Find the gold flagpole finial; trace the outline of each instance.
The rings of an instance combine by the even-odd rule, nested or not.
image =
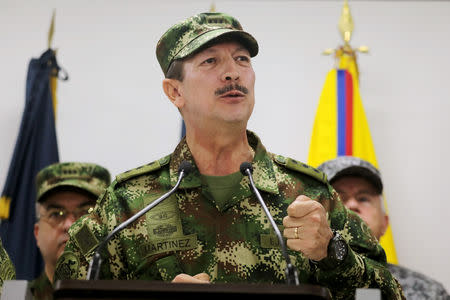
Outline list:
[[[338,24],[338,27],[343,39],[345,44],[348,44],[350,41],[352,33],[354,29],[354,25],[353,20],[347,0],[344,0],[344,5],[342,9],[342,13]]]
[[[48,33],[48,46],[49,50],[51,47],[54,33],[55,21],[55,17],[56,11],[54,8],[53,12],[51,22]]]
[[[216,11],[216,6],[214,2],[213,1],[210,7],[210,11],[211,13],[215,13]]]
[[[350,45],[350,41],[354,30],[354,24],[349,5],[348,0],[344,0],[344,4],[342,9],[342,13],[338,23],[338,28],[341,35],[344,41],[343,45],[338,47],[335,49],[331,48],[327,49],[322,52],[323,55],[330,55],[334,54],[336,58],[340,58],[344,54],[346,55],[355,56],[355,52],[368,53],[370,49],[366,46],[361,46],[357,48],[353,49]]]

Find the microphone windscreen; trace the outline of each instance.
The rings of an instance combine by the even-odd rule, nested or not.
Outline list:
[[[249,162],[243,162],[240,166],[240,170],[243,175],[245,176],[249,175],[246,172],[247,169],[249,169],[251,174],[253,172],[253,168],[251,163]]]
[[[178,171],[179,174],[182,171],[184,171],[185,176],[192,172],[193,168],[191,163],[185,160],[184,161],[183,160],[179,166]]]

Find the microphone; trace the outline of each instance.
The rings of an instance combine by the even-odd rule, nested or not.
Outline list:
[[[125,221],[119,225],[111,232],[107,236],[97,247],[93,257],[90,262],[87,276],[87,280],[99,280],[100,267],[102,263],[102,259],[100,253],[106,245],[108,241],[112,239],[114,235],[121,231],[140,217],[160,203],[171,195],[177,190],[183,178],[193,170],[192,164],[187,161],[183,161],[179,166],[178,171],[178,180],[174,187],[169,191],[156,200],[149,204],[133,216]]]
[[[262,207],[273,228],[278,239],[281,247],[282,253],[285,259],[287,266],[285,270],[286,278],[286,283],[289,285],[299,285],[298,273],[294,265],[292,265],[289,255],[288,256],[286,245],[280,231],[277,226],[267,207],[254,183],[252,175],[253,171],[253,168],[250,162],[243,162],[240,166],[240,170],[243,175],[249,177],[250,183],[251,188],[256,196]]]

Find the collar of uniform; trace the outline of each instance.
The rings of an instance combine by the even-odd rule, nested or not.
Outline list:
[[[279,193],[278,186],[275,174],[273,163],[265,148],[256,134],[248,130],[247,131],[247,136],[250,146],[255,150],[255,155],[252,163],[253,167],[253,177],[256,187],[260,190],[275,194]],[[193,169],[191,173],[185,177],[180,185],[180,188],[189,188],[200,187],[202,183],[201,182],[200,173],[195,163],[195,161],[184,137],[180,142],[173,153],[170,164],[170,177],[171,187],[176,184],[178,177],[178,168],[181,162],[185,160],[191,163],[193,167]]]
[[[200,173],[196,165],[195,161],[189,148],[185,136],[177,146],[174,151],[171,158],[170,165],[170,180],[171,186],[175,186],[178,179],[178,169],[180,164],[185,160],[191,163],[193,168],[192,172],[185,177],[180,184],[180,188],[192,188],[201,186],[201,182]]]
[[[247,137],[250,145],[255,151],[255,156],[252,162],[253,170],[253,179],[256,187],[260,190],[271,193],[275,194],[279,193],[277,181],[274,170],[273,161],[262,144],[260,140],[256,134],[248,130],[247,131]]]

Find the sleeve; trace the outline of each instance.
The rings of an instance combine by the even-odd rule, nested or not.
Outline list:
[[[94,209],[91,213],[82,217],[73,224],[69,230],[69,239],[63,253],[57,262],[55,273],[55,280],[72,279],[86,279],[88,272],[91,259],[97,247],[100,243],[114,228],[117,225],[118,221],[114,213],[114,207],[111,206],[111,198],[115,197],[113,190],[110,186],[100,197]],[[100,275],[102,279],[125,279],[126,275],[126,270],[119,260],[113,266],[110,262],[112,257],[118,257],[119,251],[118,243],[112,240],[101,254],[103,259]]]
[[[375,288],[380,289],[383,299],[405,299],[400,286],[396,279],[392,275],[387,267],[385,252],[371,232],[366,224],[354,213],[346,209],[339,199],[338,195],[329,184],[328,189],[331,194],[331,202],[329,206],[328,216],[331,228],[339,232],[348,244],[348,254],[344,261],[332,268],[326,267],[320,262],[316,265],[315,277],[318,283],[329,288],[332,294],[334,299],[354,299],[355,291],[358,288]]]

